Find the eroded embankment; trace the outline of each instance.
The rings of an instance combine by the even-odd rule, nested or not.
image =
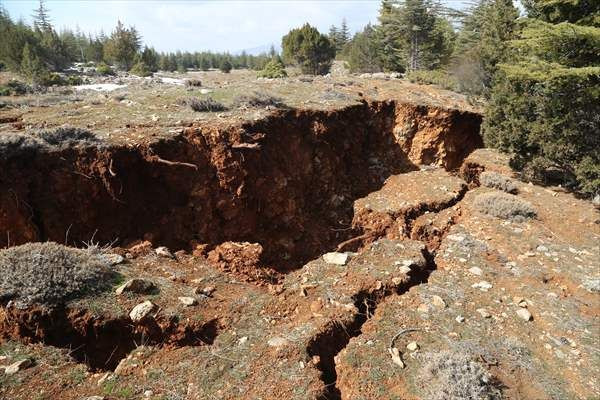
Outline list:
[[[0,183],[4,189],[0,195],[0,247],[32,241],[52,240],[70,244],[79,244],[92,238],[98,241],[125,244],[144,239],[175,249],[192,249],[198,244],[216,245],[226,241],[244,241],[260,243],[264,249],[263,262],[279,270],[298,266],[357,234],[352,228],[353,201],[379,188],[387,176],[416,169],[416,164],[433,163],[449,169],[457,168],[466,155],[483,144],[479,135],[480,116],[473,113],[387,101],[361,104],[334,111],[286,110],[262,120],[226,128],[204,127],[187,128],[183,134],[147,145],[72,147],[41,152],[24,150],[0,158]]]

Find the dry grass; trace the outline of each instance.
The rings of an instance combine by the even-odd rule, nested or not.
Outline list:
[[[52,242],[32,243],[0,250],[0,301],[5,302],[11,300],[20,305],[40,304],[46,306],[52,306],[62,304],[69,300],[82,297],[106,289],[111,283],[113,276],[105,261],[90,251],[68,247]]]
[[[440,352],[423,354],[424,363],[419,373],[419,381],[423,383],[424,398],[431,400],[496,400],[502,398],[500,391],[493,384],[491,375],[481,364],[472,360],[470,356],[454,351],[445,350]]]
[[[94,134],[87,130],[69,126],[64,126],[50,130],[45,130],[35,133],[36,136],[45,141],[48,145],[63,147],[81,144],[96,143],[98,140]]]
[[[536,217],[537,213],[532,204],[514,195],[501,192],[482,193],[476,197],[473,204],[474,208],[481,212],[498,218],[519,221]]]
[[[233,101],[233,107],[243,107],[254,108],[271,106],[276,107],[286,107],[282,99],[268,94],[264,92],[256,91],[249,95],[245,94],[237,96]]]
[[[517,185],[515,184],[513,180],[505,176],[495,172],[489,172],[485,171],[480,174],[480,183],[484,186],[491,188],[497,189],[509,193],[516,194],[518,191]]]
[[[185,99],[180,100],[180,104],[190,107],[193,111],[200,112],[210,112],[223,111],[227,108],[221,103],[217,101],[210,97],[205,98],[207,99],[202,99],[195,97],[190,97]]]

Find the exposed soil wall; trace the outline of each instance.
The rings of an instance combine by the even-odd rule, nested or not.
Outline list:
[[[285,110],[259,121],[221,128],[213,127],[192,127],[171,139],[138,146],[99,146],[58,149],[50,152],[24,151],[9,158],[0,157],[0,246],[48,240],[71,244],[89,240],[127,244],[142,238],[175,249],[192,249],[197,244],[207,243],[213,246],[226,241],[259,242],[264,248],[264,262],[279,270],[297,266],[352,236],[352,200],[378,189],[387,176],[416,169],[417,164],[437,164],[453,170],[473,150],[483,145],[479,134],[480,116],[472,113],[387,101],[360,104],[335,111]]]

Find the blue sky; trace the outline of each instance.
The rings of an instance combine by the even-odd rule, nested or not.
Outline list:
[[[134,25],[142,34],[144,43],[154,46],[158,51],[190,50],[236,51],[278,44],[282,36],[292,28],[309,22],[323,32],[327,32],[331,24],[339,25],[344,16],[353,32],[370,22],[376,23],[380,0],[211,0],[181,1],[153,1],[141,0],[119,1],[105,0],[101,1],[85,0],[47,0],[46,4],[55,27],[59,29],[65,26],[74,28],[77,24],[82,31],[95,33],[103,29],[108,35],[119,19],[127,25]],[[13,19],[23,18],[28,24],[31,20],[32,10],[38,6],[38,0],[0,0]],[[460,0],[448,0],[444,2],[457,6]]]

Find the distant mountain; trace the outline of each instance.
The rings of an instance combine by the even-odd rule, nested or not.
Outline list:
[[[241,54],[244,50],[247,54],[252,55],[257,55],[261,53],[268,53],[270,49],[271,45],[272,44],[267,44],[269,45],[258,46],[256,47],[239,50],[233,53],[236,55]],[[273,43],[273,45],[275,49],[278,53],[281,53],[281,48],[280,44]]]

